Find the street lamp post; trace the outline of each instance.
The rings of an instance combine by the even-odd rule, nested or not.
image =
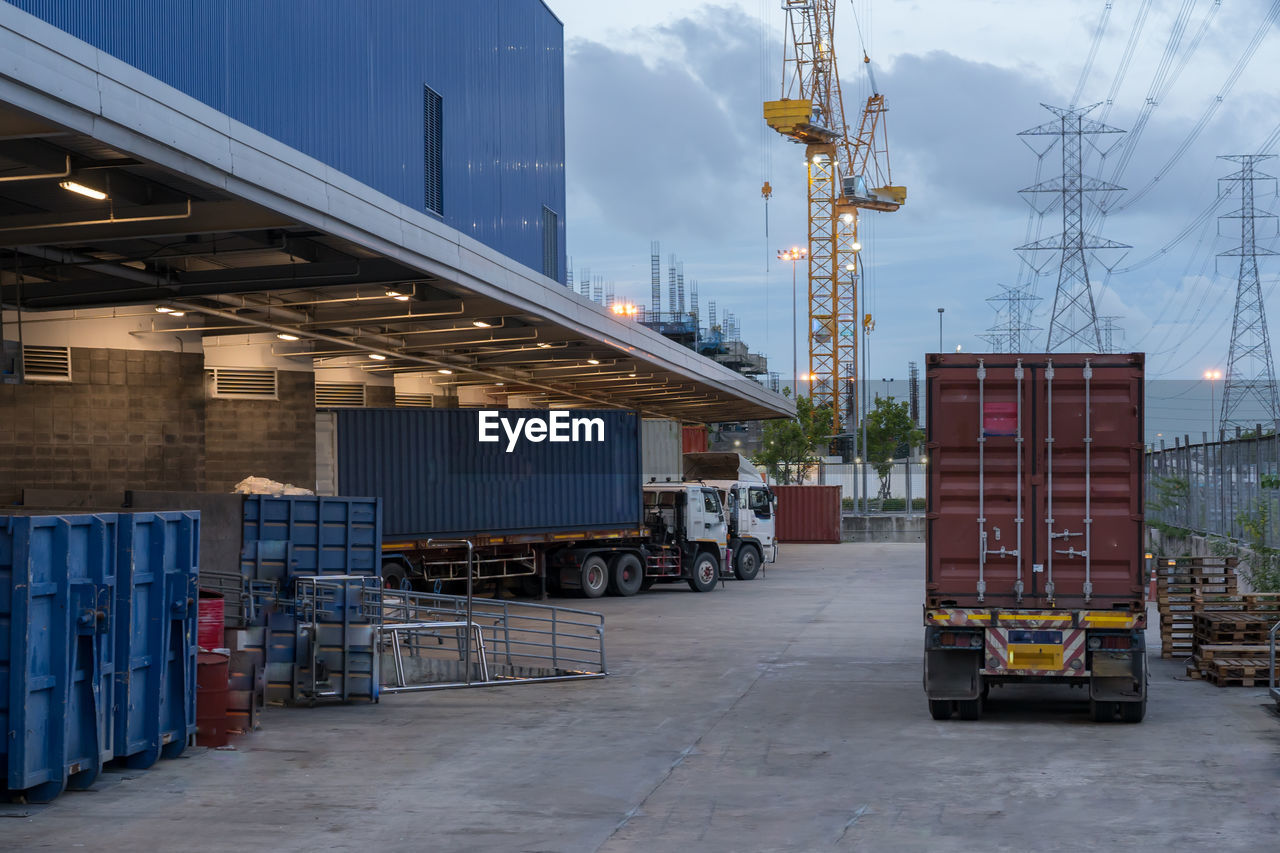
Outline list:
[[[1214,387],[1214,382],[1222,377],[1222,371],[1213,369],[1204,371],[1204,378],[1208,380],[1210,385],[1210,435],[1216,439],[1217,431],[1215,420]]]
[[[863,348],[863,413],[861,432],[862,446],[864,461],[861,472],[864,513],[869,512],[869,503],[867,465],[870,460],[870,452],[867,443],[867,419],[864,414],[869,414],[871,405],[869,394],[869,386],[866,380],[869,376],[869,355],[870,334],[874,327],[870,314],[866,313],[862,322],[864,337]]]
[[[856,436],[860,424],[863,420],[863,412],[860,399],[863,392],[865,377],[859,368],[853,394],[848,395],[848,405],[852,411],[846,414],[853,416],[848,431],[852,436]],[[857,368],[860,354],[860,345],[858,333],[859,315],[861,304],[855,263],[849,262],[846,266],[854,296],[854,339],[854,363]],[[854,501],[855,510],[861,506],[858,479],[856,472],[853,477]],[[860,461],[861,455],[866,453],[865,446],[861,446],[861,453],[855,453],[855,460]],[[855,252],[860,251],[861,245],[855,242],[852,247]],[[862,429],[865,435],[865,423],[862,423]],[[864,439],[861,445],[866,445]]]
[[[794,399],[798,391],[797,385],[799,376],[798,369],[798,356],[796,327],[798,320],[797,295],[797,279],[796,262],[807,257],[808,250],[794,245],[791,249],[778,250],[777,256],[779,260],[790,261],[793,267],[793,300],[792,323],[793,355],[791,377],[791,385]]]
[[[938,352],[942,352],[943,348],[943,316],[945,309],[942,307],[938,307],[937,311],[939,318],[939,343]]]

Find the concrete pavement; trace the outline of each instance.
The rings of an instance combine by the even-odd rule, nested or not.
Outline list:
[[[48,807],[0,806],[0,849],[186,850],[537,851],[1061,851],[1086,849],[1255,851],[1273,846],[1280,831],[1280,721],[1261,689],[1221,689],[1183,678],[1181,664],[1153,657],[1150,710],[1143,725],[1092,724],[1079,690],[1029,686],[996,690],[982,722],[932,721],[920,685],[922,545],[789,546],[767,577],[698,595],[683,585],[658,588],[630,599],[605,598],[588,606],[605,612],[611,677],[598,681],[387,697],[380,705],[270,710],[262,732],[238,740],[236,751],[199,752],[141,773],[112,774],[91,793],[68,793]]]

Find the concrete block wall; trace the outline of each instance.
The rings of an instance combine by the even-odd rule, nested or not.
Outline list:
[[[314,488],[316,475],[315,428],[315,391],[313,373],[281,370],[278,374],[278,400],[209,399],[206,403],[205,428],[205,490],[218,492],[229,491],[241,480],[249,476],[258,476],[307,488]]]
[[[201,488],[204,480],[204,433],[205,401],[202,379],[203,359],[200,353],[90,348],[72,348],[72,382],[0,385],[0,501],[13,502],[16,490],[28,486],[109,489],[139,488],[188,490]]]
[[[228,492],[243,478],[254,474],[312,489],[315,481],[315,418],[313,377],[310,372],[280,370],[278,401],[209,399],[203,354],[132,349],[72,347],[72,382],[31,382],[20,385],[0,385],[0,505],[18,502],[22,488],[64,488],[118,494],[127,489]]]

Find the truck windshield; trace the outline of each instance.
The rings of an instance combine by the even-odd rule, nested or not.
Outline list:
[[[716,491],[709,489],[704,489],[703,492],[705,512],[715,515],[723,521],[723,517],[720,500]]]
[[[749,491],[749,508],[753,511],[760,517],[765,518],[769,517],[771,509],[768,492],[762,488],[751,488]]]

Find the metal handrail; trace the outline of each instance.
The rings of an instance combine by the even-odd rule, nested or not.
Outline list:
[[[427,539],[428,548],[434,544],[453,545],[464,545],[467,550],[466,603],[466,620],[468,624],[473,623],[473,596],[474,566],[474,543],[469,539]],[[470,662],[471,658],[470,639],[470,630],[464,633],[464,647],[463,656],[466,663],[465,674],[466,683],[470,684],[471,674]]]
[[[390,649],[395,670],[395,683],[382,686],[388,692],[602,677],[607,673],[604,645],[603,616],[594,612],[540,604],[474,598],[469,602],[463,597],[411,591],[387,591],[385,595],[371,597],[367,607],[380,609],[379,646]],[[407,685],[404,671],[403,648],[413,655],[428,654],[433,645],[443,645],[447,636],[439,631],[450,627],[460,635],[454,638],[466,671],[461,682]],[[481,681],[471,679],[471,644],[479,651]],[[547,670],[547,675],[515,674],[530,671]],[[506,665],[507,673],[495,673],[493,667]]]

